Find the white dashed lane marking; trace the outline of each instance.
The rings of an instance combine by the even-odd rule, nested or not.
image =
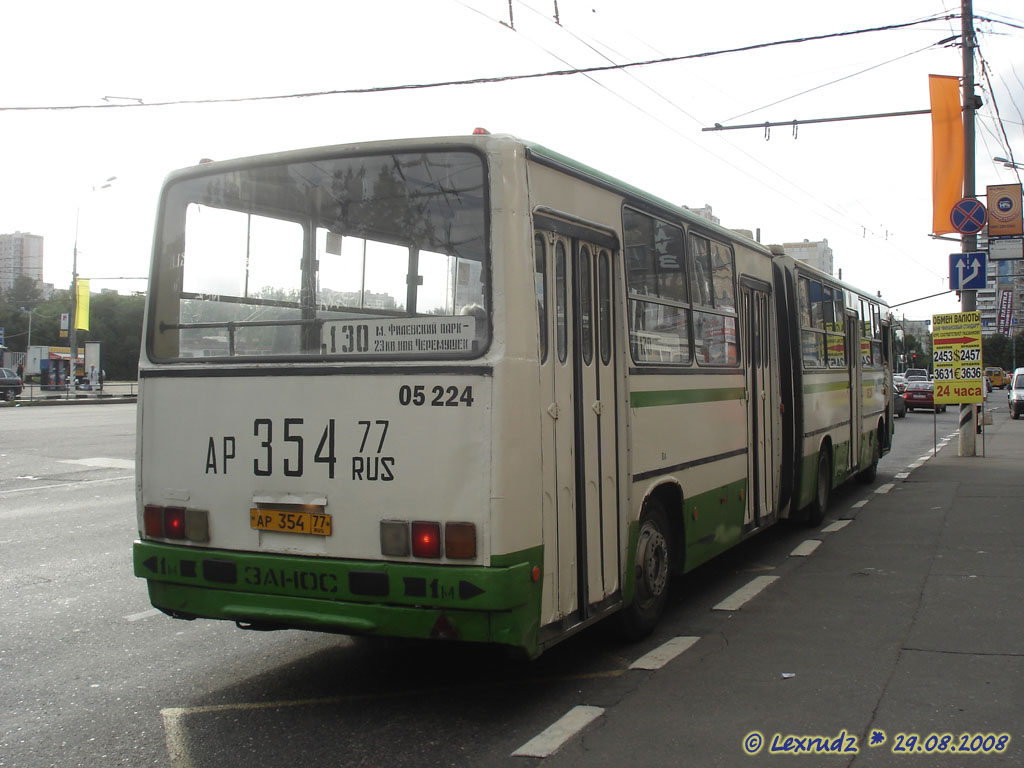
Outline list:
[[[713,607],[713,610],[732,611],[737,610],[779,578],[778,576],[759,576]]]
[[[813,553],[822,542],[819,540],[805,540],[794,549],[790,554],[791,557],[806,557]]]
[[[660,669],[673,659],[694,645],[701,638],[688,636],[682,636],[673,638],[662,645],[646,654],[632,663],[629,668],[633,669],[652,670]]]
[[[554,753],[570,739],[603,714],[604,708],[589,706],[576,706],[548,728],[513,752],[513,756],[544,758]]]
[[[840,530],[850,524],[851,520],[836,520],[821,530],[822,533],[832,533]],[[857,502],[862,506],[867,503],[866,500],[863,502]]]

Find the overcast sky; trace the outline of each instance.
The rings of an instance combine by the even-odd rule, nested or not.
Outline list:
[[[213,104],[0,112],[0,232],[26,231],[45,236],[45,281],[69,285],[78,212],[79,274],[96,280],[92,288],[141,289],[138,282],[99,279],[147,275],[157,194],[165,174],[206,157],[221,159],[294,148],[389,138],[468,134],[477,126],[535,141],[674,202],[695,207],[710,204],[725,227],[758,230],[764,243],[828,239],[844,279],[897,304],[947,289],[948,257],[960,243],[931,239],[931,122],[927,115],[799,126],[742,131],[702,132],[705,127],[928,109],[927,74],[961,75],[961,48],[938,43],[960,33],[956,18],[909,27],[605,72],[415,90]],[[277,3],[183,2],[5,3],[0,11],[6,41],[0,51],[0,107],[54,107],[274,96],[547,72],[682,56],[911,22],[961,11],[955,0],[862,0],[848,4],[813,0],[722,0],[712,3],[683,0],[558,0],[559,26],[553,0],[512,1],[511,29],[508,0],[299,0]],[[979,92],[985,102],[977,123],[977,188],[1020,180],[990,158],[1024,151],[1024,1],[974,0],[979,41]],[[896,309],[915,319],[958,309],[954,294]],[[995,99],[980,72],[983,59]]]

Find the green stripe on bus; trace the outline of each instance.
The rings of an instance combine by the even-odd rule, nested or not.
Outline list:
[[[683,390],[645,391],[630,392],[630,407],[635,408],[663,406],[668,405],[693,404],[722,401],[739,400],[745,396],[745,389],[741,387]]]

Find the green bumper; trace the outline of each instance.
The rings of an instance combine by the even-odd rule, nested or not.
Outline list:
[[[422,639],[441,638],[516,646],[531,656],[537,655],[542,581],[532,581],[533,567],[542,565],[542,547],[493,558],[490,567],[339,560],[205,549],[136,540],[133,549],[134,575],[147,579],[152,605],[176,617],[222,619],[258,626]]]

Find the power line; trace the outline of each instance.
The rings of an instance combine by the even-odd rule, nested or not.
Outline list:
[[[740,167],[727,158],[720,155],[706,147],[692,141],[688,136],[658,117],[643,109],[610,87],[602,85],[608,91],[690,143],[718,160],[740,172],[749,175],[747,169]],[[783,175],[743,149],[726,140],[733,151],[740,153],[808,198],[812,199],[818,204],[822,204],[821,200],[788,177]],[[851,232],[858,229],[866,232],[870,229],[872,237],[877,237],[874,227],[858,224],[851,228],[845,220],[850,215],[826,202],[824,207],[839,216],[841,220],[836,220],[826,213],[822,214],[825,219],[831,221],[842,229],[846,229]],[[689,119],[700,125],[701,121],[656,89],[646,83],[636,75],[624,72],[635,81],[646,88]],[[609,62],[613,60],[582,39],[562,23],[557,23],[561,30],[583,44]],[[865,72],[870,70],[946,43],[955,36],[912,52],[863,70]],[[765,180],[752,176],[756,181],[785,198],[799,204],[792,196]],[[909,259],[920,266],[926,271],[932,271],[928,266],[920,262],[912,256],[893,244],[887,235],[886,239],[889,245]],[[547,21],[547,16],[521,0],[520,4]],[[619,53],[602,41],[595,39],[596,43],[617,53]],[[540,46],[543,50],[562,61],[566,61],[547,49]],[[919,19],[918,23],[931,22],[934,17]],[[657,50],[644,41],[639,41],[652,50]],[[842,79],[847,79],[861,73],[855,73]],[[461,0],[454,0],[461,4]]]
[[[989,67],[988,63],[980,51],[980,47],[976,45],[976,50],[978,54],[980,61],[982,73],[988,86],[988,92],[1005,145],[1008,156],[1009,162],[1013,169],[1019,184],[1021,181],[1020,174],[1013,156],[1012,148],[1000,115],[999,109],[994,90],[989,77]]]
[[[923,52],[946,43],[950,38],[946,40],[931,44],[925,47],[879,63],[837,79],[817,85],[805,90],[770,103],[727,118],[725,123],[753,113],[785,102],[854,77]]]
[[[319,97],[337,95],[356,95],[457,86],[487,84],[611,71],[620,71],[632,68],[684,61],[816,41],[841,38],[870,33],[903,29],[943,19],[955,18],[954,14],[895,24],[848,31],[801,37],[718,50],[625,63],[533,73],[421,83],[410,83],[397,85],[260,96],[202,99],[193,99],[140,103],[116,103],[49,106],[0,106],[0,112],[31,111],[62,111],[104,109],[134,109],[186,105],[237,103]]]

